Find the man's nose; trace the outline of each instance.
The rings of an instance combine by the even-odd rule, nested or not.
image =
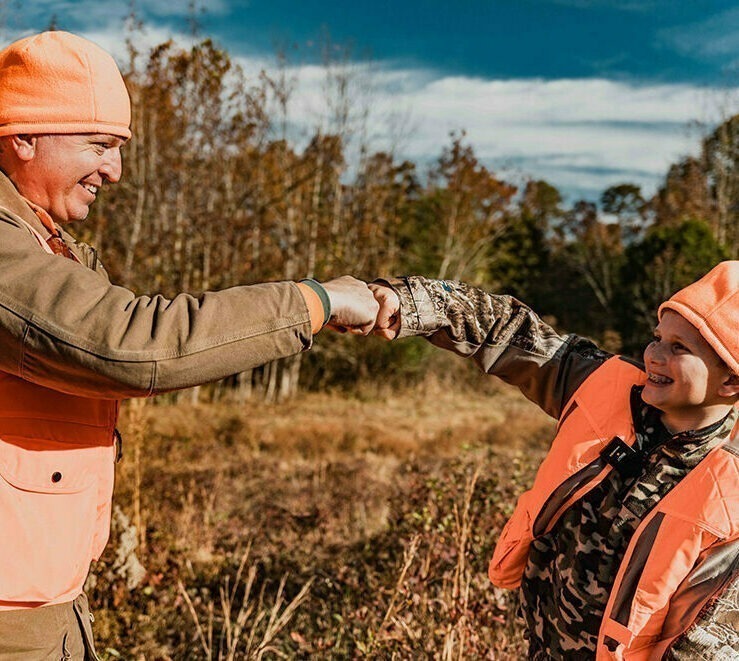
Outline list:
[[[118,147],[113,147],[106,150],[105,158],[98,171],[111,183],[117,183],[120,179],[122,172],[122,164],[120,148]]]

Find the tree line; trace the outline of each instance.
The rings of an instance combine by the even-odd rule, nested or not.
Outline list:
[[[102,194],[80,236],[98,246],[114,281],[143,293],[196,292],[254,282],[314,277],[321,280],[348,272],[363,279],[412,273],[466,281],[521,298],[560,330],[588,335],[609,349],[638,355],[651,332],[657,304],[724,258],[739,258],[739,115],[729,118],[702,140],[700,154],[672,165],[656,195],[646,199],[637,185],[626,183],[605,189],[598,204],[582,200],[567,205],[556,187],[537,179],[515,187],[480,162],[463,132],[453,133],[429,173],[387,151],[374,151],[353,124],[352,69],[325,64],[327,80],[325,103],[331,118],[300,150],[290,141],[288,108],[296,86],[284,66],[249,80],[227,52],[206,38],[187,48],[168,40],[146,53],[137,52],[135,34],[129,38],[129,59],[124,71],[133,106],[133,137],[124,150],[124,180]],[[317,351],[236,376],[214,390],[233,389],[243,397],[285,398],[299,389],[351,385],[358,378],[415,380],[427,372],[427,351],[415,342],[384,346],[321,336]],[[352,140],[358,157],[351,168],[347,149]]]

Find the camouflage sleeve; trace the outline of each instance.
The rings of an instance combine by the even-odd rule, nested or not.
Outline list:
[[[696,659],[717,660],[739,659],[739,573],[730,581],[718,597],[704,607],[690,628],[674,642],[663,658],[668,661],[692,661]]]
[[[394,289],[400,298],[401,327],[399,337],[423,336],[434,345],[471,359],[486,373],[495,375],[520,389],[524,395],[553,417],[558,418],[566,402],[588,375],[604,362],[611,355],[598,349],[592,342],[575,335],[561,335],[543,321],[527,306],[511,296],[491,294],[463,283],[413,276],[383,281]]]

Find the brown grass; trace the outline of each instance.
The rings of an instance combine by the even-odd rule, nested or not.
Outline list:
[[[293,658],[521,658],[525,650],[515,612],[515,596],[492,589],[485,574],[496,536],[540,458],[554,423],[515,393],[505,388],[488,394],[455,392],[432,383],[416,390],[359,399],[328,395],[305,395],[284,405],[232,404],[127,407],[123,414],[124,460],[119,466],[116,501],[132,520],[143,522],[137,554],[147,570],[143,582],[132,591],[112,564],[121,533],[115,529],[103,560],[94,569],[96,581],[90,585],[99,649],[105,659],[239,659],[275,655]]]

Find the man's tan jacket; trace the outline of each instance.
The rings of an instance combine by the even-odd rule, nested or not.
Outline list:
[[[195,297],[182,294],[170,300],[160,296],[135,296],[130,290],[110,284],[100,265],[94,270],[44,252],[27,225],[42,226],[5,176],[0,172],[0,370],[46,386],[80,395],[111,398],[148,395],[212,381],[309,348],[312,338],[307,307],[297,285],[288,282],[236,287]],[[92,267],[93,251],[87,246],[71,243],[70,247],[84,263]]]
[[[80,263],[49,252],[44,241],[45,230],[9,180],[0,173],[0,530],[4,531],[0,552],[0,611],[69,602],[80,594],[91,560],[98,558],[108,538],[115,452],[114,432],[120,399],[133,396],[146,396],[215,380],[309,348],[312,336],[308,308],[296,284],[288,282],[236,287],[195,297],[183,294],[169,300],[161,296],[136,296],[127,289],[111,284],[91,248],[64,236]]]

